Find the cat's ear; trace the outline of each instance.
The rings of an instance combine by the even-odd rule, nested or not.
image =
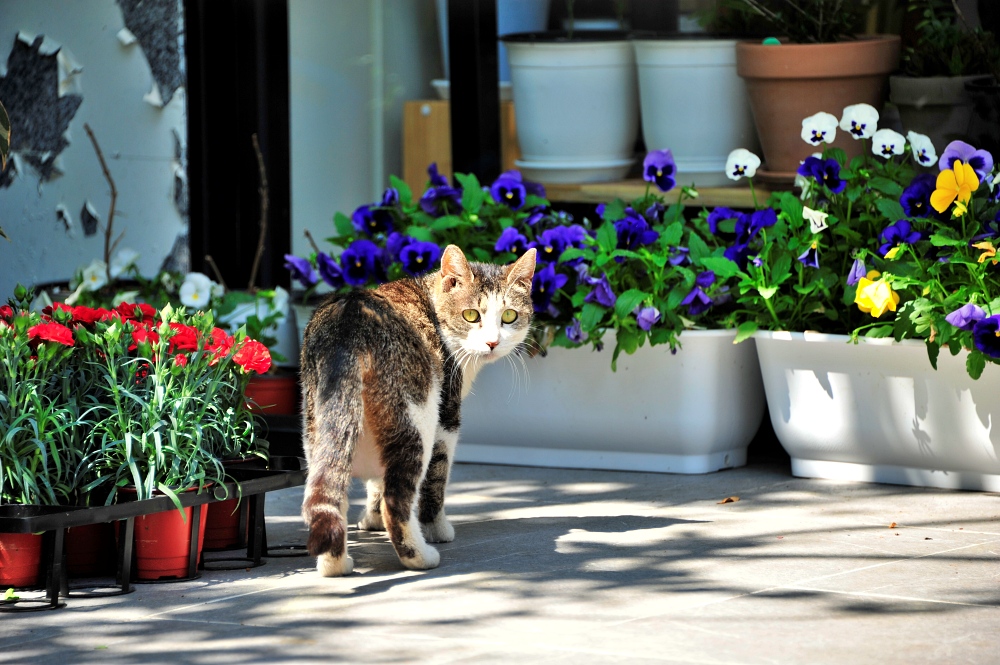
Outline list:
[[[508,268],[507,279],[508,283],[513,283],[519,281],[524,282],[530,292],[533,277],[536,265],[536,248],[530,248],[513,264]]]
[[[440,275],[442,292],[447,293],[461,284],[470,282],[472,273],[468,261],[460,248],[454,245],[448,245],[442,254]]]

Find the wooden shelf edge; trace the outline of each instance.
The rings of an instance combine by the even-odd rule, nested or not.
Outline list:
[[[574,184],[543,184],[546,190],[546,196],[550,202],[605,203],[617,198],[629,200],[643,196],[646,192],[648,183],[640,178],[613,182]],[[731,187],[705,187],[697,189],[699,195],[697,199],[687,201],[686,205],[697,207],[712,207],[723,206],[735,208],[750,209],[754,208],[754,198],[749,187],[733,186]],[[757,201],[761,204],[767,201],[771,191],[756,185],[755,189]],[[668,203],[675,203],[678,199],[681,189],[678,187],[663,195]]]

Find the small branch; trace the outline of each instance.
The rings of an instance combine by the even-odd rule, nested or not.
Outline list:
[[[111,282],[110,267],[110,256],[112,249],[112,231],[117,195],[117,190],[101,149],[93,132],[88,123],[84,123],[84,128],[93,145],[103,171],[105,177],[110,187],[110,206],[105,231],[104,254],[104,261],[106,265],[107,280]]]
[[[305,229],[304,234],[308,240],[314,251],[318,255],[320,251],[317,244],[314,239],[311,233],[308,229]]]
[[[205,260],[213,272],[219,284],[227,291],[229,290],[219,268],[211,255],[205,254]]]
[[[267,178],[263,156],[260,149],[257,134],[253,133],[251,138],[258,165],[260,183],[259,187],[260,201],[260,214],[258,243],[251,271],[247,290],[253,292],[259,267],[265,247],[268,223],[268,210],[269,202]]]

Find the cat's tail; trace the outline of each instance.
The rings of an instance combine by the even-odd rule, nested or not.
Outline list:
[[[345,555],[347,527],[347,494],[351,476],[353,452],[360,434],[364,415],[362,396],[362,376],[360,363],[335,373],[322,372],[318,378],[319,385],[306,402],[306,427],[307,445],[310,451],[308,474],[301,514],[310,529],[307,551],[314,556],[329,554],[336,559]]]

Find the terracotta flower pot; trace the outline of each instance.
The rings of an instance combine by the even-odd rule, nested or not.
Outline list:
[[[245,395],[252,411],[269,415],[295,415],[298,411],[299,384],[297,374],[265,374],[255,376],[251,378],[246,390]]]
[[[38,583],[42,541],[41,535],[31,534],[17,534],[5,533],[0,535],[0,588],[33,586]]]
[[[187,506],[184,510],[185,515],[183,519],[176,509],[140,516],[135,519],[135,544],[137,577],[141,580],[155,580],[167,578],[186,578],[188,574],[191,522],[193,508]],[[207,504],[197,507],[201,512],[197,554],[200,559],[204,543],[206,523]]]
[[[737,43],[737,72],[745,80],[766,166],[762,176],[790,182],[802,160],[818,150],[801,139],[801,121],[821,110],[840,117],[845,106],[864,102],[880,110],[885,98],[888,75],[897,69],[900,57],[900,37],[895,35],[879,35],[848,42],[768,45],[746,42]],[[834,145],[845,150],[850,158],[862,153],[863,143],[839,130]]]

